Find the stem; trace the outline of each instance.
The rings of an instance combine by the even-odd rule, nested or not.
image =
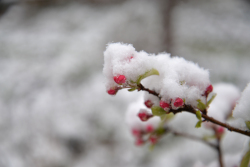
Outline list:
[[[217,143],[218,141],[217,148],[219,161],[220,167],[224,167],[223,162],[223,157],[221,149],[221,144],[220,140],[221,142],[220,138],[217,138]]]
[[[226,128],[230,131],[236,132],[250,137],[250,131],[246,131],[233,127],[228,124],[221,122],[215,119],[214,118],[202,113],[200,114],[202,114],[202,118],[204,118],[206,122],[207,121],[208,121],[221,126]],[[171,112],[175,114],[181,112],[188,112],[196,115],[196,111],[198,111],[191,106],[189,105],[184,105],[183,107],[176,110],[171,109],[169,112]],[[156,92],[152,90],[146,88],[141,84],[139,84],[138,87],[138,91],[143,90],[143,91],[147,91],[147,92],[160,98],[160,95]]]
[[[217,120],[212,117],[209,117],[209,116],[202,113],[202,116],[205,120],[213,123],[224,127],[228,129],[230,131],[232,131],[243,134],[243,135],[250,136],[250,131],[246,131],[233,127],[228,124],[221,122]],[[189,112],[195,114],[196,114],[196,110],[192,107],[190,106],[186,106],[185,104],[185,107],[181,110],[184,111]]]
[[[150,94],[154,95],[160,98],[159,94],[152,90],[146,88],[140,83],[138,86],[139,89],[137,90],[140,91],[141,90],[146,91]]]
[[[213,149],[218,149],[218,146],[203,139],[195,136],[192,136],[192,135],[179,132],[176,131],[169,128],[166,128],[166,130],[171,132],[173,134],[177,136],[180,136],[190,139],[202,142],[203,143],[208,145],[209,146],[215,148]]]
[[[216,127],[213,127],[213,130],[217,140],[217,149],[216,147],[218,154],[218,159],[220,166],[220,167],[224,167],[223,162],[223,157],[221,147],[221,140],[222,134],[218,132]]]
[[[214,144],[207,141],[203,139],[196,136],[191,135],[189,134],[178,132],[174,130],[167,127],[165,127],[166,132],[170,132],[175,135],[177,136],[181,136],[189,139],[198,141],[203,143],[217,150],[218,154],[218,158],[220,166],[220,167],[224,167],[223,163],[223,159],[222,159],[223,157],[221,149],[221,140],[220,136],[217,136],[217,144]],[[216,134],[216,131],[215,132]]]

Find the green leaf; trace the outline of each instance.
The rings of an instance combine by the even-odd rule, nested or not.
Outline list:
[[[152,68],[152,69],[139,76],[139,77],[136,82],[138,86],[140,84],[141,80],[152,75],[159,75],[159,73],[156,69]]]
[[[216,139],[216,135],[206,135],[202,137],[202,139],[208,141],[206,140],[212,139]]]
[[[196,128],[200,128],[201,126],[202,121],[198,121],[195,127]]]
[[[149,146],[149,150],[152,151],[154,150],[155,146],[156,145],[152,144]]]
[[[166,111],[162,108],[158,106],[154,106],[150,109],[152,110],[152,114],[155,116],[162,116],[166,114]]]
[[[207,103],[207,106],[209,106],[216,96],[218,94],[214,93]]]
[[[133,84],[137,83],[135,81],[131,80],[129,81]]]
[[[241,161],[240,167],[248,167],[249,162],[250,158],[250,151],[249,149],[243,157]]]
[[[203,103],[202,102],[199,98],[197,101],[198,102],[197,107],[199,109],[202,111],[206,109],[206,105]]]
[[[161,128],[156,129],[155,133],[159,136],[164,134],[165,133],[165,129],[163,127],[159,127]]]
[[[169,120],[173,118],[175,115],[172,113],[166,113],[166,115],[162,115],[160,116],[162,121],[163,120],[166,119],[164,120]]]
[[[132,92],[133,91],[137,89],[138,88],[130,88],[132,89],[128,89],[128,91]]]
[[[183,81],[178,82],[180,83],[180,85],[184,85],[186,83],[184,79]]]
[[[196,111],[196,116],[199,121],[201,121],[202,120],[202,116],[200,112],[201,111]]]
[[[250,121],[245,121],[245,123],[248,129],[250,130]]]

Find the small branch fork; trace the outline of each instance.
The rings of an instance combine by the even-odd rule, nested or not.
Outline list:
[[[250,137],[250,131],[246,131],[233,127],[228,124],[221,122],[203,113],[201,113],[202,117],[203,119],[204,117],[204,121],[212,122],[213,123],[221,126],[229,130],[230,131],[236,132]],[[188,112],[193,114],[196,115],[196,111],[198,111],[191,106],[189,105],[184,105],[183,107],[176,110],[170,109],[169,113],[170,112],[171,112],[175,114],[182,112]],[[160,98],[160,95],[156,92],[147,88],[146,88],[141,84],[139,84],[138,87],[138,91],[143,90],[141,91],[146,91],[150,94],[154,95]]]
[[[217,142],[217,144],[211,143],[202,138],[199,138],[199,137],[184,133],[178,132],[174,130],[167,127],[164,128],[166,132],[169,132],[177,136],[185,137],[186,138],[197,141],[201,142],[215,149],[218,153],[218,159],[220,166],[220,167],[224,167],[223,161],[223,157],[221,147],[221,138],[220,136],[216,136]]]
[[[164,127],[165,131],[168,132],[172,133],[173,135],[180,136],[190,139],[198,141],[203,143],[217,150],[218,150],[218,145],[211,143],[202,138],[199,138],[199,137],[184,133],[175,131],[176,130],[171,129],[168,127]]]
[[[217,150],[218,154],[218,159],[220,166],[220,167],[224,167],[223,161],[223,157],[221,147],[221,136],[216,135],[217,143],[218,144],[214,144],[207,141],[201,138],[187,134],[183,133],[177,132],[167,127],[165,127],[165,131],[168,132],[170,132],[175,135],[185,137],[194,140],[202,142],[207,145]],[[244,131],[231,126],[225,123],[219,121],[207,115],[207,111],[205,108],[205,111],[200,113],[203,119],[204,117],[204,121],[208,121],[226,128],[230,131],[232,131],[243,134],[243,135],[250,136],[250,131]],[[176,114],[180,112],[187,112],[191,113],[195,115],[198,110],[194,109],[192,106],[188,105],[184,105],[183,107],[176,110],[170,109],[169,113],[170,112],[173,112],[171,113]],[[138,91],[143,90],[143,91],[147,91],[148,93],[156,96],[160,98],[160,95],[156,92],[147,88],[146,88],[141,84],[139,84],[138,87]],[[215,134],[216,134],[216,130],[214,129]]]

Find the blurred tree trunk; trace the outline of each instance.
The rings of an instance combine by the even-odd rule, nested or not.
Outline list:
[[[176,5],[178,2],[178,0],[160,0],[160,6],[162,14],[163,20],[163,26],[164,30],[163,37],[163,41],[164,49],[169,53],[174,54],[174,39],[173,35],[174,35],[173,19],[173,15],[174,9]]]

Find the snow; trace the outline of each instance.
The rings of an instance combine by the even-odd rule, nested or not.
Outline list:
[[[113,87],[119,87],[119,84],[114,82],[114,78],[118,75],[125,75],[127,82],[123,84],[124,86],[131,85],[138,80],[139,76],[144,74],[152,69],[156,69],[159,73],[159,77],[157,76],[153,78],[149,77],[145,84],[145,86],[149,88],[153,88],[160,95],[162,100],[168,103],[172,100],[174,101],[179,98],[187,100],[187,104],[189,104],[196,108],[198,99],[204,101],[204,95],[207,87],[210,85],[209,74],[208,70],[201,68],[196,64],[186,60],[180,57],[170,57],[169,54],[150,55],[143,51],[136,52],[134,47],[130,44],[116,43],[109,43],[104,53],[104,65],[103,72],[105,76],[106,80],[106,86],[107,90]],[[152,85],[157,82],[159,82],[155,85]]]
[[[220,121],[225,122],[230,115],[231,115],[232,111],[233,110],[237,100],[239,99],[240,95],[240,91],[237,87],[232,84],[226,83],[217,83],[219,84],[214,84],[214,88],[213,92],[216,93],[216,97],[215,98],[211,104],[208,110],[208,115]]]
[[[233,112],[233,117],[238,118],[240,118],[244,120],[245,121],[250,121],[250,105],[249,101],[250,97],[250,82],[246,87],[242,93],[240,98]]]
[[[160,117],[154,117],[149,119],[148,121],[144,122],[143,122],[139,119],[138,114],[141,109],[147,110],[149,114],[150,112],[151,114],[151,110],[147,109],[143,102],[143,98],[141,97],[135,102],[130,104],[126,112],[125,120],[128,125],[129,129],[132,131],[134,129],[135,129],[146,132],[146,129],[148,125],[152,125],[154,129],[158,127],[160,122]]]
[[[42,167],[46,166],[95,167],[101,166],[118,167],[149,167],[153,166],[192,167],[194,162],[198,159],[206,165],[217,160],[216,152],[205,145],[185,138],[168,135],[163,137],[153,151],[149,151],[147,146],[138,148],[134,146],[134,140],[125,122],[125,112],[129,104],[136,101],[140,92],[128,93],[125,89],[118,92],[115,97],[111,97],[105,92],[104,79],[101,73],[103,65],[103,53],[107,43],[121,41],[125,43],[131,43],[138,50],[144,50],[148,53],[157,53],[166,51],[162,40],[163,32],[161,16],[157,1],[145,0],[133,0],[104,5],[99,5],[71,2],[65,4],[39,7],[22,3],[9,8],[0,19],[0,67],[1,71],[0,80],[0,166],[7,167]],[[193,2],[189,1],[178,4],[173,15],[174,19],[175,52],[172,56],[176,55],[185,56],[185,59],[195,62],[209,70],[212,83],[221,82],[232,82],[242,90],[250,80],[249,69],[249,14],[247,5],[240,1],[226,0],[212,1],[200,0]],[[197,120],[195,116],[182,113],[174,118],[175,124],[173,124],[178,130],[201,136],[208,130],[193,129]],[[235,133],[227,133],[222,140],[226,143],[224,152],[234,155],[241,151],[242,136]],[[162,84],[156,80],[151,86],[157,88]],[[158,55],[157,58],[164,60],[168,53],[162,53],[162,57]],[[153,80],[162,76],[152,76],[147,79]],[[196,93],[198,97],[192,96],[190,103],[200,96]],[[198,88],[193,87],[191,91],[199,92]],[[141,82],[146,85],[147,78]],[[78,154],[74,148],[79,148]],[[160,102],[156,98],[155,103]]]

